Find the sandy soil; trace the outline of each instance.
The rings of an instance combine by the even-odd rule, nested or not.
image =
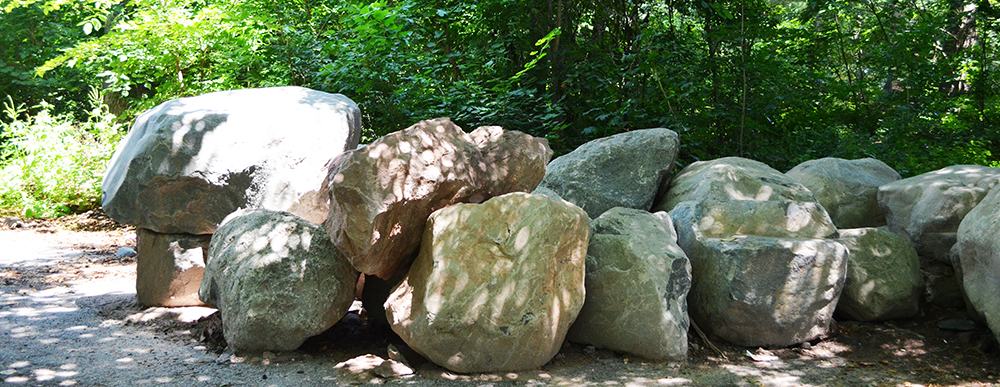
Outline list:
[[[13,385],[109,386],[128,385],[297,386],[361,383],[436,385],[474,385],[512,384],[542,385],[779,386],[1000,386],[1000,351],[990,333],[982,325],[969,332],[953,332],[937,328],[941,320],[966,318],[962,310],[929,310],[920,318],[880,324],[840,322],[830,337],[798,347],[778,349],[745,348],[714,341],[717,351],[692,332],[688,362],[658,363],[581,345],[567,344],[555,359],[540,369],[514,373],[459,375],[416,358],[390,330],[370,326],[355,315],[323,334],[308,341],[298,351],[242,358],[225,351],[218,317],[208,308],[143,308],[135,303],[135,258],[114,258],[117,248],[135,245],[135,233],[98,216],[84,216],[55,223],[30,224],[14,229],[0,229],[0,381]],[[337,364],[369,353],[387,359],[390,346],[398,348],[416,371],[414,375],[384,378],[369,372],[358,374],[336,368]]]

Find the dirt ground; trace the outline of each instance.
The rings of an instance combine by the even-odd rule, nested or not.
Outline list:
[[[352,316],[325,333],[306,342],[298,351],[242,358],[225,351],[218,317],[208,308],[144,308],[135,303],[135,258],[115,258],[118,248],[135,245],[135,233],[98,214],[87,214],[54,222],[18,224],[15,220],[0,224],[0,381],[10,385],[108,386],[129,385],[282,386],[335,385],[357,383],[436,385],[489,385],[508,384],[541,385],[710,386],[1000,386],[1000,349],[987,328],[977,325],[972,331],[958,332],[939,329],[939,322],[952,319],[967,320],[963,310],[931,309],[918,318],[884,323],[839,322],[829,337],[793,348],[771,349],[737,347],[712,339],[717,351],[692,331],[688,362],[675,363],[653,362],[583,345],[566,344],[560,353],[541,369],[522,372],[466,375],[453,373],[415,357],[389,329],[369,326],[363,318]],[[389,359],[389,348],[398,348],[416,371],[414,375],[383,378],[371,372],[356,374],[335,366],[343,361],[370,354]]]

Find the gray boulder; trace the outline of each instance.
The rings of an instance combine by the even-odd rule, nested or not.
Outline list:
[[[346,150],[356,148],[360,134],[360,111],[355,103],[343,95],[326,93],[298,87],[273,88],[226,91],[167,101],[139,117],[111,160],[102,185],[102,205],[107,214],[118,221],[162,233],[211,234],[224,217],[239,208],[264,208],[291,212],[313,222],[323,222],[328,211],[328,195],[321,191],[330,160]]]
[[[552,199],[542,195],[512,193],[491,199],[481,204],[457,204],[434,212],[429,218],[419,253],[403,282],[394,289],[385,304],[387,317],[396,333],[414,350],[433,362],[452,371],[466,373],[528,370],[542,366],[555,356],[584,302],[585,257],[588,243],[589,219],[583,210],[565,201]]]
[[[199,306],[203,304],[198,297],[198,292],[212,235],[171,234],[161,234],[147,229],[139,228],[136,233],[137,239],[136,291],[139,303],[146,306],[178,307],[183,306]]]
[[[678,234],[678,244],[691,259],[693,284],[688,299],[690,317],[704,330],[735,344],[747,346],[787,346],[811,340],[826,334],[845,280],[848,257],[847,249],[838,242],[821,238],[837,234],[823,208],[812,202],[745,201],[727,201],[685,202],[678,204],[670,214],[675,223]],[[725,223],[716,228],[715,222],[749,222],[749,227]]]
[[[962,274],[962,285],[969,302],[977,316],[985,320],[997,339],[1000,340],[1000,292],[1000,189],[993,189],[976,207],[969,212],[961,223],[957,235],[958,257]]]
[[[455,203],[479,203],[491,197],[510,192],[532,191],[545,174],[545,166],[552,154],[546,140],[514,131],[504,131],[498,127],[482,127],[468,134],[445,117],[421,122],[405,130],[389,134],[363,148],[346,153],[334,163],[324,184],[329,191],[331,203],[326,229],[331,239],[359,271],[386,279],[391,279],[398,269],[406,267],[417,252],[427,218],[434,211]]]
[[[924,289],[924,281],[920,269],[920,263],[916,252],[905,237],[889,231],[876,228],[859,228],[857,229],[840,229],[840,241],[848,250],[850,255],[845,286],[836,310],[837,315],[856,321],[875,321],[914,317],[919,311],[919,302]]]
[[[199,294],[204,302],[219,309],[227,343],[238,353],[257,353],[265,351],[289,351],[298,348],[307,338],[326,331],[343,317],[354,300],[358,274],[334,247],[321,227],[288,213],[257,209],[236,212],[226,218],[212,238],[208,259]]]
[[[838,228],[880,227],[886,224],[884,215],[878,205],[877,198],[878,188],[901,178],[897,172],[886,164],[873,158],[850,160],[830,157],[803,162],[785,173],[808,188],[815,196],[817,200],[826,210]]]
[[[675,222],[677,228],[688,228],[687,232],[698,237],[726,237],[734,235],[750,235],[783,238],[835,238],[838,232],[824,208],[815,202],[775,201],[731,200],[706,200],[680,202],[671,212],[672,218],[684,220]]]
[[[657,128],[622,133],[585,143],[572,152],[557,158],[548,164],[545,176],[539,186],[550,190],[566,200],[583,208],[592,219],[614,207],[620,207],[650,210],[658,191],[669,183],[671,170],[677,157],[679,146],[678,135],[672,130]]]
[[[880,187],[878,191],[878,203],[885,215],[889,229],[907,237],[921,256],[948,263],[950,251],[956,240],[956,233],[961,222],[967,213],[973,209],[1000,180],[1000,169],[973,165],[956,165],[887,184]]]
[[[677,236],[669,216],[663,212],[653,214],[640,210],[615,207],[591,222],[592,233],[587,252],[586,300],[576,321],[569,330],[568,340],[624,352],[655,360],[685,360],[687,356],[687,334],[689,326],[686,298],[691,285],[691,266],[686,255],[676,243]]]
[[[715,200],[720,201],[731,200],[778,201],[785,200],[807,202],[816,202],[815,197],[806,187],[789,177],[763,163],[753,160],[736,157],[728,157],[707,161],[701,161],[690,164],[674,177],[668,190],[661,201],[653,207],[653,211],[670,211],[678,204],[685,201]]]

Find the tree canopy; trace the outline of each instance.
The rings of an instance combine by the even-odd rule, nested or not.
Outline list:
[[[1000,150],[997,83],[998,13],[993,0],[863,0],[854,2],[771,0],[479,0],[384,1],[330,0],[0,0],[0,23],[7,32],[0,37],[0,94],[31,107],[45,102],[85,118],[85,102],[90,85],[103,89],[113,111],[126,119],[165,100],[225,89],[293,85],[346,94],[362,107],[368,139],[407,127],[418,120],[446,116],[470,129],[480,125],[497,125],[546,137],[557,152],[566,152],[586,141],[629,130],[666,126],[682,134],[681,163],[724,156],[752,157],[784,171],[807,159],[829,156],[848,158],[876,157],[908,176],[958,163],[995,164]]]

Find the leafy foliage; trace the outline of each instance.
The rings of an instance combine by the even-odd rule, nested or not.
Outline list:
[[[10,33],[0,37],[0,93],[34,107],[4,119],[7,125],[37,123],[39,113],[59,111],[87,120],[86,91],[95,86],[108,91],[104,97],[125,120],[165,100],[219,90],[284,85],[299,85],[348,95],[364,109],[365,142],[423,119],[448,116],[463,126],[498,125],[546,137],[559,154],[590,140],[630,130],[669,126],[683,136],[680,163],[733,155],[758,159],[782,170],[816,157],[878,157],[907,176],[957,163],[996,164],[1000,148],[997,47],[1000,41],[997,5],[989,0],[939,0],[836,2],[821,0],[429,0],[360,1],[356,0],[131,0],[0,0],[0,26]]]
[[[100,205],[101,180],[108,162],[121,135],[120,125],[113,122],[114,117],[108,113],[106,106],[100,104],[100,94],[93,89],[89,96],[94,107],[87,122],[77,123],[71,115],[53,115],[51,105],[42,105],[36,115],[21,120],[25,109],[23,105],[16,107],[10,99],[5,104],[5,113],[12,122],[0,124],[0,131],[7,139],[0,163],[0,212],[11,212],[33,218],[58,216],[78,212],[87,211]]]

